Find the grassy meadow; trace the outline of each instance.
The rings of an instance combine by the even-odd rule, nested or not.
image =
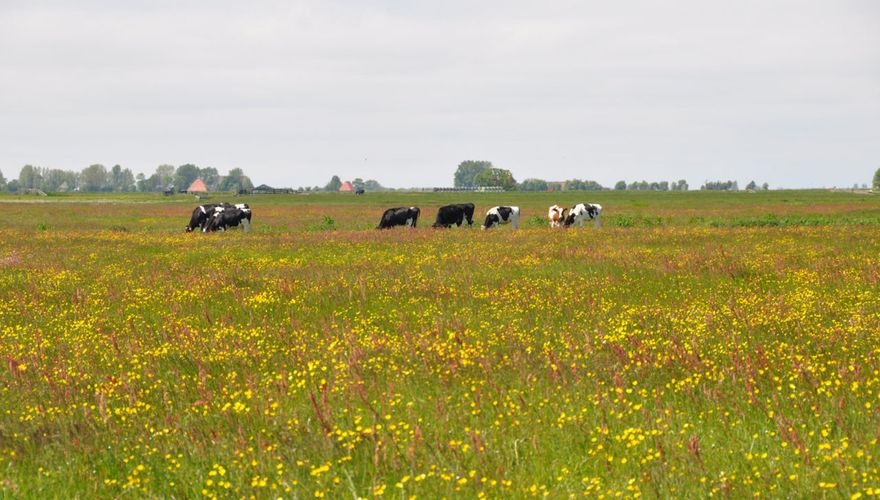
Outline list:
[[[0,482],[0,497],[162,498],[370,498],[679,497],[868,497],[880,490],[880,196],[819,190],[763,193],[390,193],[213,197],[206,201],[248,202],[254,211],[251,233],[183,234],[195,199],[146,195],[0,196]],[[603,228],[550,230],[546,223],[548,205],[593,201],[604,205]],[[477,203],[477,228],[430,229],[437,206],[466,201]],[[522,207],[522,230],[479,231],[480,215],[497,203]],[[422,207],[418,230],[374,231],[384,208],[403,205]]]

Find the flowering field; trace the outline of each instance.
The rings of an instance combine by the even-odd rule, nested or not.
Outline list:
[[[880,198],[842,193],[781,192],[765,194],[601,194],[552,198],[552,194],[305,196],[250,198],[255,221],[252,233],[182,234],[194,203],[137,197],[103,200],[71,197],[36,203],[0,197],[5,219],[0,224],[0,496],[49,497],[456,497],[819,496],[856,498],[880,493]],[[499,201],[523,206],[523,230],[429,229],[436,205],[460,199],[476,202],[478,214]],[[543,225],[547,205],[579,198],[606,206],[603,229],[551,230]],[[417,230],[373,231],[384,206],[422,205],[424,219]]]

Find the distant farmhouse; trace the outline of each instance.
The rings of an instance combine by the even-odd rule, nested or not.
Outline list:
[[[186,192],[189,194],[194,194],[207,193],[208,191],[207,187],[202,179],[199,177],[187,188]]]

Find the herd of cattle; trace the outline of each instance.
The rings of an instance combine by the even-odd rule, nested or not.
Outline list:
[[[246,204],[231,205],[226,203],[202,205],[193,210],[190,222],[186,227],[186,232],[191,232],[198,228],[203,232],[225,231],[227,228],[242,225],[245,231],[249,231],[251,218],[251,208]],[[583,226],[586,221],[591,220],[599,227],[602,208],[599,204],[580,203],[569,209],[555,204],[549,208],[548,217],[551,227],[568,227],[574,225]],[[458,228],[466,221],[468,226],[472,226],[475,207],[473,203],[445,205],[439,208],[432,228],[448,228],[455,224]],[[419,207],[398,207],[387,209],[383,214],[377,229],[387,229],[397,226],[416,227],[420,214]],[[481,229],[488,229],[504,224],[510,224],[515,229],[519,228],[520,208],[515,206],[496,206],[488,210]]]
[[[595,221],[596,228],[600,226],[600,219],[602,208],[599,204],[580,203],[570,209],[555,205],[549,208],[548,217],[551,227],[568,227],[574,225],[582,227],[587,220]],[[469,226],[473,224],[473,215],[476,206],[472,203],[441,206],[438,210],[436,218],[432,228],[448,228],[454,225],[460,227],[466,220]],[[384,212],[377,229],[385,229],[397,226],[415,227],[421,210],[417,207],[398,207],[389,209]],[[510,224],[515,229],[519,228],[520,214],[519,206],[496,206],[488,210],[481,229],[488,229],[504,224]]]

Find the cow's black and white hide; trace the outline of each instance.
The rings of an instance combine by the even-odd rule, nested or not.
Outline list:
[[[454,224],[459,228],[466,219],[469,227],[473,224],[473,217],[475,206],[473,203],[465,203],[463,204],[456,204],[444,206],[439,208],[435,222],[432,227],[438,228],[441,227],[448,228]]]
[[[245,203],[233,205],[224,202],[219,204],[207,204],[196,207],[193,211],[190,222],[185,228],[185,232],[191,232],[198,228],[203,231],[209,220],[217,211],[219,211],[231,208],[237,208],[241,210],[250,210],[249,205]]]
[[[417,207],[398,207],[388,209],[384,212],[377,229],[387,229],[398,226],[416,227],[418,218],[421,210]]]
[[[488,210],[484,224],[482,225],[482,229],[487,229],[501,225],[510,223],[513,229],[519,229],[520,210],[519,207],[513,206],[497,206]]]
[[[219,204],[207,204],[196,207],[193,211],[190,222],[185,228],[185,232],[191,232],[198,228],[203,231],[208,220],[213,214],[216,208],[221,207],[231,207],[231,205],[224,203]]]
[[[595,220],[595,227],[600,227],[601,224],[600,219],[602,210],[602,206],[598,204],[586,204],[582,203],[574,206],[565,219],[565,228],[576,224],[581,228],[586,220]]]
[[[249,232],[252,213],[249,207],[245,204],[241,204],[230,208],[218,207],[208,221],[203,230],[205,232],[224,231],[231,227],[235,227],[242,225],[245,232]]]

